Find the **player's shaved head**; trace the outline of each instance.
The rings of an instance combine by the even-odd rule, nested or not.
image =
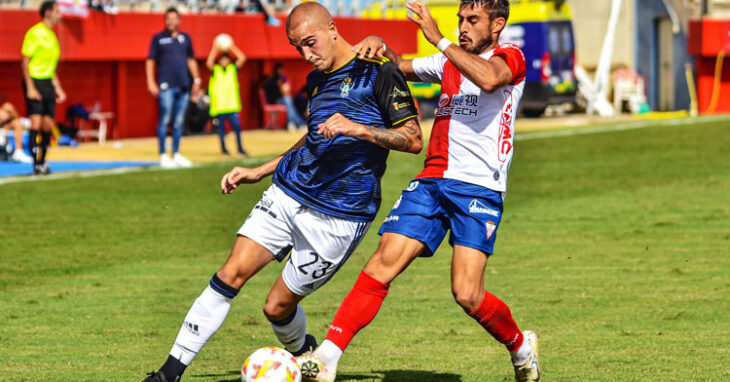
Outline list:
[[[302,3],[294,7],[287,18],[286,25],[287,36],[291,45],[295,47],[303,58],[316,69],[324,71],[333,69],[350,59],[352,55],[351,46],[339,35],[336,25],[327,9],[319,3],[311,1]]]
[[[332,19],[331,15],[327,9],[319,3],[312,1],[302,3],[293,8],[287,17],[286,26],[288,32],[306,23],[311,30],[320,30],[325,29],[332,23]]]

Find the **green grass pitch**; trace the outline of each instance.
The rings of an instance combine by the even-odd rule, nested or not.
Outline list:
[[[545,381],[730,381],[730,121],[717,120],[584,135],[518,141],[509,181],[509,192],[495,250],[487,269],[487,288],[506,301],[522,329],[534,329],[541,337],[541,360]],[[231,163],[174,171],[148,171],[116,175],[0,185],[1,214],[0,233],[0,375],[1,381],[135,381],[162,363],[188,309],[227,256],[237,229],[270,181],[239,188],[231,197],[219,194],[219,180]],[[377,319],[356,337],[342,360],[338,381],[475,382],[513,380],[512,369],[506,352],[452,301],[449,279],[450,247],[444,243],[434,258],[417,260],[394,284]],[[186,381],[238,381],[241,362],[256,348],[278,344],[261,311],[266,294],[282,265],[274,264],[251,280],[235,300],[226,323],[187,371]],[[377,243],[377,229],[402,189],[421,168],[423,157],[392,152],[383,185],[383,202],[380,214],[362,245],[330,284],[304,301],[310,331],[321,340],[338,306]]]

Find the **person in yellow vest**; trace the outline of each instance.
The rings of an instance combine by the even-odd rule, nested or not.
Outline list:
[[[31,121],[29,145],[33,161],[33,174],[47,174],[51,171],[45,161],[46,155],[50,141],[51,132],[54,125],[55,105],[62,102],[66,99],[66,95],[56,74],[56,69],[60,54],[60,47],[55,34],[52,29],[61,21],[61,15],[58,4],[53,1],[44,1],[40,8],[41,21],[33,26],[26,32],[21,49],[22,58],[23,86],[28,114]],[[37,138],[40,133],[41,139],[40,147],[37,147]]]
[[[206,61],[206,65],[212,71],[209,81],[210,115],[219,132],[222,154],[229,155],[225,145],[225,121],[227,121],[235,132],[238,146],[238,153],[245,157],[249,156],[242,146],[239,115],[241,104],[238,77],[238,69],[242,67],[246,60],[245,54],[233,44],[229,49],[236,57],[235,64],[228,52],[221,52],[214,43]]]

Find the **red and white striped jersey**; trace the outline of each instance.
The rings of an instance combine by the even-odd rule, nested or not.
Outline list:
[[[458,70],[442,53],[427,57],[414,59],[412,63],[415,74],[424,82],[441,83],[442,88],[428,149],[424,169],[416,178],[443,178],[454,179],[483,186],[498,192],[506,192],[507,175],[513,155],[514,129],[518,104],[522,96],[525,84],[526,64],[523,52],[514,44],[502,44],[495,49],[480,55],[481,59],[488,60],[495,55],[504,59],[512,71],[513,78],[512,82],[490,93],[484,91],[463,75]]]

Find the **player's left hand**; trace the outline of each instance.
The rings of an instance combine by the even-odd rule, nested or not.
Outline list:
[[[408,14],[407,18],[419,26],[423,33],[425,38],[431,43],[435,45],[444,37],[440,31],[436,22],[431,15],[430,11],[426,5],[417,1],[410,1],[406,3],[406,8],[411,11],[414,15]]]
[[[60,86],[55,88],[56,98],[56,102],[59,103],[63,103],[66,99],[67,98],[65,93],[63,89]]]
[[[335,113],[323,123],[318,124],[318,134],[324,135],[328,139],[333,138],[339,134],[355,137],[359,136],[362,131],[363,126],[351,121],[339,113]]]
[[[191,95],[195,95],[198,94],[199,90],[201,89],[201,85],[198,83],[193,83],[191,90]]]
[[[237,188],[239,184],[254,183],[260,181],[261,177],[256,169],[238,167],[234,167],[232,170],[224,175],[221,181],[221,190],[223,194],[230,194]]]

